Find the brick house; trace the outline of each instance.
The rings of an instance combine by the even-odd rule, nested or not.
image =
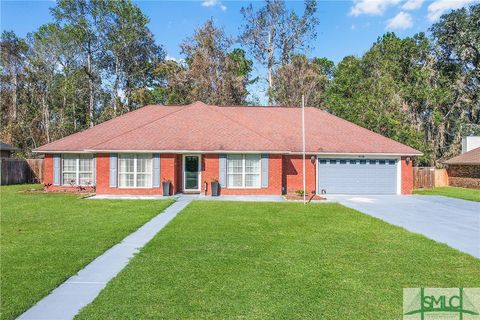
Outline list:
[[[198,102],[183,106],[169,106],[149,105],[38,148],[34,152],[45,154],[45,181],[48,190],[67,190],[79,185],[94,187],[97,194],[162,194],[162,180],[170,180],[172,193],[193,192],[210,194],[210,181],[219,180],[222,195],[277,195],[294,192],[302,188],[302,157],[301,108],[280,107],[214,106]],[[412,189],[412,157],[422,154],[416,150],[316,108],[305,108],[306,158],[305,163],[307,192],[335,194],[410,194]]]
[[[464,153],[460,155],[450,159],[444,162],[447,166],[447,170],[449,182],[449,185],[453,186],[471,188],[475,188],[480,189],[480,147]]]

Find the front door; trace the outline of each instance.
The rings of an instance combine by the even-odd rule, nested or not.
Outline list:
[[[184,166],[184,185],[184,191],[200,191],[200,155],[185,155],[183,160]]]

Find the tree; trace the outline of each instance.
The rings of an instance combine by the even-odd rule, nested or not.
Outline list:
[[[272,97],[278,104],[290,106],[299,106],[301,99],[304,94],[306,106],[324,107],[324,94],[333,72],[334,63],[328,59],[320,58],[309,59],[304,55],[293,55],[290,63],[284,65],[274,72],[273,79],[273,86],[271,92]]]
[[[431,27],[431,31],[437,44],[439,60],[438,67],[453,80],[455,90],[458,96],[455,102],[468,106],[465,111],[461,116],[466,117],[470,123],[477,124],[462,131],[463,134],[471,134],[480,131],[480,33],[480,3],[467,8],[462,8],[454,11],[441,17],[440,21],[435,24]]]
[[[294,11],[287,11],[284,0],[267,0],[265,6],[254,12],[253,6],[242,7],[241,12],[244,19],[243,31],[240,37],[241,42],[248,47],[253,57],[267,69],[267,73],[268,89],[270,93],[273,86],[273,77],[274,69],[279,65],[284,65],[290,62],[290,58],[294,53],[303,52],[309,48],[310,41],[316,38],[316,27],[319,22],[315,16],[317,5],[316,0],[306,0],[303,16],[299,17]],[[271,94],[269,93],[269,101],[272,102]]]
[[[165,53],[162,47],[156,44],[153,35],[147,27],[149,21],[148,17],[144,15],[140,9],[127,0],[120,0],[107,2],[105,17],[102,21],[105,34],[105,50],[104,63],[106,67],[113,75],[113,84],[111,98],[111,105],[114,117],[119,113],[118,104],[122,99],[120,97],[120,92],[124,93],[124,102],[127,112],[140,104],[135,105],[135,100],[144,100],[144,95],[149,90],[143,90],[147,87],[152,85],[151,80],[154,79],[153,72],[157,64],[161,62],[165,57]]]
[[[17,120],[18,102],[18,92],[21,79],[25,66],[26,56],[28,52],[28,44],[22,39],[17,37],[13,31],[4,31],[1,36],[1,54],[2,98],[1,108],[3,128],[2,137],[3,141],[7,143],[13,143],[14,141],[13,133],[15,124]]]
[[[163,90],[156,90],[163,94],[163,100],[169,103],[190,103],[197,100],[210,104],[226,105],[231,104],[244,104],[248,95],[247,86],[250,82],[249,77],[253,63],[245,57],[245,52],[239,48],[229,51],[233,41],[224,33],[223,29],[216,27],[212,20],[208,20],[204,25],[195,32],[194,36],[182,42],[181,49],[185,57],[184,62],[179,63],[172,61],[168,61],[157,67],[157,74],[166,78]]]
[[[54,22],[43,25],[36,31],[28,35],[28,41],[18,38],[12,33],[4,33],[2,37],[2,76],[1,81],[2,141],[13,142],[24,151],[24,155],[29,155],[32,148],[86,128],[123,112],[147,103],[152,100],[152,88],[162,80],[154,75],[155,68],[165,55],[163,49],[155,43],[153,36],[147,27],[148,19],[137,6],[126,0],[119,1],[107,0],[84,1],[60,0],[52,10]],[[118,105],[118,112],[110,112]]]
[[[343,118],[381,134],[421,150],[425,155],[424,159],[428,159],[430,155],[429,149],[425,143],[421,127],[415,127],[412,123],[414,119],[410,115],[415,112],[414,105],[417,100],[412,93],[412,89],[424,95],[419,105],[424,106],[426,97],[430,96],[428,81],[428,76],[424,74],[422,56],[423,52],[419,42],[412,38],[400,39],[392,33],[388,33],[379,39],[365,55],[359,59],[351,56],[343,59],[337,66],[333,80],[327,91],[327,105],[329,111]],[[420,79],[413,79],[416,75]]]
[[[96,98],[96,93],[95,89],[98,85],[100,75],[99,64],[103,50],[104,35],[102,33],[104,24],[102,20],[105,18],[105,7],[107,2],[99,0],[87,1],[89,0],[59,0],[57,4],[51,11],[58,24],[65,27],[69,34],[69,39],[75,42],[80,49],[81,55],[81,64],[88,79],[89,94],[88,113],[88,118],[89,126],[92,128],[95,122]]]

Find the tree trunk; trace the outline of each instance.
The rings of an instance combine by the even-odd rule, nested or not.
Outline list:
[[[273,87],[273,77],[274,55],[274,47],[273,38],[274,28],[272,25],[272,29],[273,30],[269,31],[268,38],[268,59],[267,63],[268,75],[268,98],[269,104],[273,104],[273,100],[272,98],[271,91]]]
[[[13,82],[12,102],[11,119],[12,123],[14,123],[16,121],[17,113],[17,89],[18,83],[17,79],[17,75],[14,71],[12,82]]]
[[[115,58],[115,78],[112,95],[112,102],[111,100],[113,112],[113,117],[116,117],[117,113],[118,94],[119,78],[119,60],[117,56]]]
[[[91,53],[89,52],[87,56],[87,73],[89,80],[89,123],[90,127],[94,127],[94,86],[92,70]]]
[[[46,135],[47,143],[50,143],[50,139],[49,128],[50,128],[49,123],[49,110],[48,105],[46,99],[46,93],[42,94],[42,108],[43,112],[45,135]]]
[[[17,112],[17,75],[14,70],[12,73],[12,82],[13,86],[12,93],[12,103],[9,111],[7,123],[6,133],[3,138],[5,143],[13,143],[13,128],[16,122]]]

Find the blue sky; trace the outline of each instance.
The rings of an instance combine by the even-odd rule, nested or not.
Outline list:
[[[401,37],[410,36],[418,32],[427,31],[442,13],[479,1],[471,0],[372,0],[326,1],[319,0],[317,16],[320,21],[317,39],[310,44],[315,48],[307,55],[327,57],[337,63],[346,55],[362,55],[380,35],[388,31],[393,31]],[[183,1],[150,1],[135,1],[151,20],[149,27],[159,43],[163,45],[169,57],[177,59],[182,58],[179,51],[179,44],[210,17],[230,35],[237,35],[242,24],[241,7],[251,3],[258,8],[263,4],[259,1],[237,1],[215,0]],[[9,1],[1,0],[1,30],[12,30],[23,37],[29,32],[36,30],[39,26],[52,20],[49,10],[56,3],[52,1]],[[301,13],[303,9],[303,1],[287,1],[287,6]]]

